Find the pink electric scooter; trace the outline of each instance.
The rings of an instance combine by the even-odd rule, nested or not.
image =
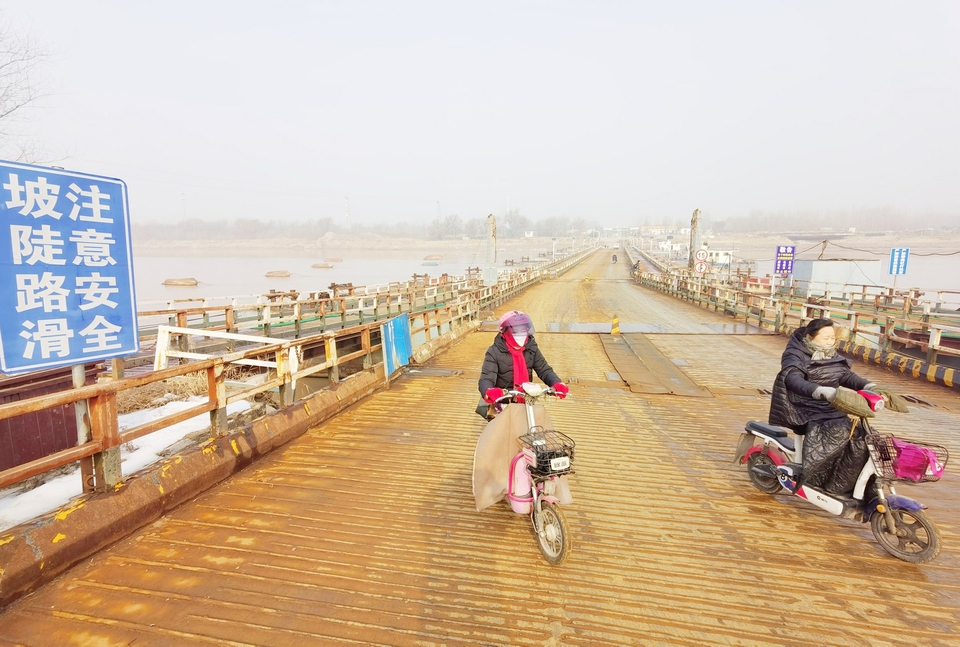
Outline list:
[[[545,559],[552,565],[559,565],[565,561],[571,550],[569,530],[564,516],[559,507],[558,489],[567,487],[564,476],[573,473],[574,441],[566,435],[554,430],[545,430],[535,422],[534,405],[543,397],[556,395],[553,389],[537,383],[524,383],[519,390],[509,390],[496,403],[524,401],[528,432],[518,438],[520,450],[511,461],[507,498],[514,512],[530,515],[539,548]]]

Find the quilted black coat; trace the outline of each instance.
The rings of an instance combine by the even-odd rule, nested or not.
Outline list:
[[[493,343],[487,350],[483,362],[478,386],[481,396],[490,388],[496,387],[504,389],[510,389],[514,387],[513,361],[502,334],[498,334]],[[529,336],[523,352],[529,374],[517,383],[531,380],[530,371],[535,371],[537,376],[548,386],[552,386],[561,380],[546,361],[533,336]]]
[[[796,429],[808,423],[842,419],[846,416],[837,410],[827,401],[814,399],[813,394],[818,386],[838,387],[842,386],[856,390],[864,389],[868,381],[856,375],[851,369],[849,361],[840,355],[827,359],[814,361],[810,352],[803,343],[807,328],[801,327],[793,333],[781,357],[781,367],[774,384],[768,423]]]

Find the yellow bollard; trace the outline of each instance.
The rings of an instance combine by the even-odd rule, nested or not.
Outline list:
[[[615,314],[613,318],[611,332],[612,335],[619,335],[620,333],[619,320],[617,315]]]

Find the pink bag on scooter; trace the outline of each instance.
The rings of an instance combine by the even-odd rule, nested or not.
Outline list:
[[[892,441],[897,453],[897,457],[893,462],[893,469],[896,477],[916,481],[922,481],[928,474],[937,480],[944,472],[944,465],[939,462],[937,455],[932,449],[919,446],[893,438]]]

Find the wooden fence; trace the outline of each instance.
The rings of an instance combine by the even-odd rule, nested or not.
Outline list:
[[[411,282],[366,288],[351,288],[352,294],[302,300],[268,295],[249,302],[232,297],[227,303],[172,303],[172,308],[141,311],[141,337],[155,341],[154,354],[139,358],[154,365],[141,375],[102,375],[97,383],[0,405],[0,421],[67,405],[86,407],[85,425],[76,445],[0,472],[0,489],[80,460],[84,490],[107,490],[121,483],[120,448],[123,444],[204,413],[209,414],[214,434],[226,432],[228,404],[277,389],[282,407],[294,403],[296,381],[322,373],[332,382],[338,382],[343,366],[359,360],[366,369],[382,361],[379,321],[405,314],[411,318],[412,347],[416,348],[480,317],[483,311],[498,305],[532,284],[566,271],[592,253],[592,249],[527,270],[503,273],[497,285],[483,287],[466,279]],[[200,374],[205,384],[205,400],[189,408],[122,431],[119,427],[117,394],[158,382]],[[226,366],[251,366],[266,371],[266,379],[255,384],[237,383],[228,379]]]

